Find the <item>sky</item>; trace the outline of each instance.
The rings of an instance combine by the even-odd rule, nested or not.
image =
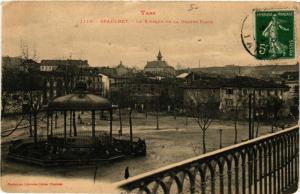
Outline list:
[[[67,58],[88,60],[91,66],[116,66],[122,61],[125,66],[142,69],[148,61],[155,60],[160,49],[164,59],[175,68],[185,68],[233,65],[294,64],[299,61],[299,56],[292,60],[257,60],[246,51],[241,42],[241,35],[242,21],[247,17],[243,30],[244,35],[250,34],[249,41],[253,41],[253,9],[276,9],[280,8],[297,9],[296,13],[299,19],[299,5],[292,2],[253,3],[249,2],[240,3],[236,2],[227,3],[189,2],[139,2],[135,1],[125,2],[49,2],[8,2],[3,4],[2,29],[2,56],[21,56],[21,43],[28,46],[30,56],[36,55],[36,60],[47,59],[67,59]],[[124,23],[104,23],[108,20],[122,20]],[[141,10],[145,10],[148,14],[142,15]],[[299,32],[294,35],[299,41]],[[184,21],[192,21],[195,23],[181,23]],[[300,53],[299,47],[296,43],[297,53]],[[145,20],[157,23],[145,23]]]

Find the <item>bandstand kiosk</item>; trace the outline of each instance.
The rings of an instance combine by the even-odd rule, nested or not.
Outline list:
[[[46,138],[33,141],[20,139],[20,140],[13,141],[8,154],[9,158],[20,161],[46,166],[75,165],[89,164],[101,161],[109,161],[131,156],[142,156],[146,154],[146,145],[144,140],[132,137],[132,126],[130,126],[131,131],[130,138],[113,137],[113,107],[109,100],[105,98],[86,92],[86,84],[82,82],[79,82],[74,93],[59,97],[50,102],[47,108],[47,134]],[[76,112],[91,112],[91,129],[90,133],[82,133],[71,127],[72,115],[74,116]],[[95,116],[97,111],[100,112],[109,113],[108,122],[109,120],[109,133],[101,131],[96,131],[96,121]],[[51,120],[51,127],[48,121],[55,112],[61,112],[63,115],[63,126],[62,133],[54,133]],[[67,128],[68,118],[68,114],[70,119],[70,127],[69,134]],[[35,136],[37,135],[35,131]]]

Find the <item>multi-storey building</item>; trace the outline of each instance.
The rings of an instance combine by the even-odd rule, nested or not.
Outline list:
[[[269,81],[260,80],[255,78],[238,76],[234,78],[208,77],[202,77],[201,79],[191,82],[183,88],[184,94],[183,93],[184,104],[188,105],[190,103],[205,102],[209,99],[214,98],[219,104],[219,108],[221,112],[225,112],[229,113],[234,111],[237,106],[243,110],[244,110],[241,116],[247,116],[249,95],[256,100],[256,103],[263,103],[268,97],[273,96],[283,100],[286,99],[288,88],[288,86]]]
[[[45,86],[43,94],[44,104],[46,104],[54,98],[73,92],[75,88],[78,81],[83,81],[86,83],[88,91],[98,95],[102,95],[102,83],[97,69],[89,66],[86,60],[43,60],[42,64],[45,66],[41,72],[44,78],[44,82]],[[47,71],[45,67],[53,67],[47,69]]]

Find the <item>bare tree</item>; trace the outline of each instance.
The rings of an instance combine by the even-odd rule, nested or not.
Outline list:
[[[35,45],[31,46],[29,46],[29,44],[21,38],[20,41],[20,50],[22,58],[26,60],[32,59],[33,60],[37,60],[37,52],[36,47]]]
[[[34,130],[37,131],[37,113],[39,112],[41,105],[41,93],[43,80],[39,72],[39,65],[33,60],[37,56],[35,48],[31,55],[30,51],[31,49],[25,41],[21,39],[20,43],[20,47],[22,59],[20,64],[16,67],[9,64],[4,68],[2,70],[3,75],[2,80],[3,86],[2,91],[5,91],[5,97],[10,96],[11,93],[18,97],[18,102],[14,102],[14,106],[18,103],[22,104],[22,107],[25,114],[29,114],[29,119],[28,117],[29,125],[29,132],[32,137],[32,117],[33,115],[34,126]],[[4,111],[7,104],[7,98],[2,99],[2,111]],[[20,124],[25,117],[24,115],[23,115],[13,131],[19,128]],[[37,138],[35,133],[35,135],[35,141]]]
[[[11,96],[16,93],[20,90],[18,82],[19,79],[18,78],[19,70],[17,70],[15,69],[10,67],[11,65],[9,60],[8,64],[2,66],[2,84],[1,107],[1,116],[4,116],[8,110],[12,108],[12,106],[8,106],[11,100]]]
[[[239,118],[240,120],[240,115],[243,110],[244,112],[244,104],[246,103],[246,99],[244,98],[243,97],[241,93],[236,96],[237,97],[236,102],[235,102],[233,107],[234,109],[233,122],[234,120],[234,144],[238,143],[237,142],[237,134],[238,136],[237,125]]]
[[[261,118],[263,117],[264,103],[264,98],[261,98],[257,99],[257,100],[254,105],[254,114],[253,112],[254,116],[253,127],[253,129],[256,121],[256,128],[255,137],[258,137],[260,124],[261,122]]]
[[[272,95],[265,98],[264,109],[263,107],[264,113],[264,117],[271,125],[271,131],[273,134],[274,130],[274,127],[277,127],[281,125],[282,118],[283,116],[284,102],[282,99],[275,95]]]
[[[20,41],[20,49],[22,58],[24,58],[26,60],[30,58],[29,55],[29,47],[27,43],[22,39]]]
[[[203,153],[206,153],[206,132],[215,118],[218,112],[219,107],[219,103],[213,93],[212,93],[206,98],[197,98],[197,96],[192,93],[190,94],[193,95],[192,99],[189,101],[187,106],[191,115],[195,120],[199,127],[202,131],[202,137]]]

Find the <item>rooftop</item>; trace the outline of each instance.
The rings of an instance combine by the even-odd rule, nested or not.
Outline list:
[[[148,68],[171,68],[175,69],[172,66],[168,65],[168,63],[166,61],[162,60],[163,57],[160,51],[160,49],[157,57],[157,60],[153,61],[147,61],[147,63],[145,67],[145,69]]]
[[[53,66],[66,65],[70,65],[85,66],[89,66],[87,60],[78,60],[70,59],[64,60],[48,59],[46,60],[41,60],[41,65],[44,66]]]
[[[109,100],[105,98],[92,94],[87,93],[86,90],[86,84],[82,82],[78,82],[76,88],[77,86],[77,92],[63,96],[56,98],[51,102],[49,103],[48,108],[51,110],[75,110],[79,111],[86,110],[108,110],[112,108],[112,106]]]
[[[199,80],[194,81],[186,88],[197,88],[201,89],[210,88],[222,88],[226,87],[241,88],[288,88],[288,86],[282,84],[278,84],[272,81],[266,81],[259,79],[254,78],[245,76],[237,76],[233,78],[213,77],[206,77]]]

